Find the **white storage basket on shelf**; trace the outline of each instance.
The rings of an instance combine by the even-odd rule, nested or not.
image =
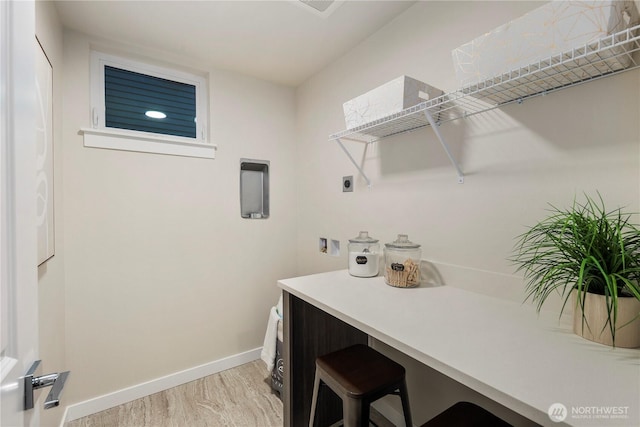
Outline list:
[[[420,81],[407,76],[401,76],[386,83],[366,93],[348,101],[343,104],[346,128],[351,129],[355,128],[402,111],[417,104],[443,95],[443,91]]]
[[[601,74],[626,68],[631,65],[631,56],[626,52],[633,46],[629,44],[616,44],[617,40],[611,40],[612,48],[603,50],[601,44],[601,40],[612,34],[620,32],[638,24],[638,12],[633,0],[599,0],[597,1],[552,1],[453,50],[452,55],[457,80],[459,85],[463,90],[484,81],[508,74],[520,73],[523,68],[529,73],[532,65],[538,67],[553,66],[553,62],[564,62],[565,72],[553,72],[553,81],[548,85],[557,87],[588,78],[597,73]],[[586,46],[588,52],[579,52],[575,55],[580,57],[572,67],[566,64],[566,54],[576,48],[584,50]],[[588,53],[589,49],[596,51],[598,62],[587,56],[582,59],[582,53]],[[597,71],[588,68],[597,67]],[[592,63],[596,65],[584,66]]]

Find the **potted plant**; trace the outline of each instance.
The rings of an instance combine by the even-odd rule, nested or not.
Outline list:
[[[561,315],[568,303],[574,306],[574,332],[590,340],[619,347],[640,347],[640,230],[631,220],[631,214],[624,213],[621,208],[607,211],[600,193],[597,201],[586,195],[586,202],[580,203],[575,200],[569,209],[560,209],[551,205],[550,215],[518,237],[513,261],[524,274],[526,282],[526,299],[536,302],[538,313],[548,297],[558,292],[562,299]],[[601,321],[591,317],[600,313]]]

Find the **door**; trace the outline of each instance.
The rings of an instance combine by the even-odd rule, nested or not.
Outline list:
[[[23,411],[24,396],[21,378],[37,358],[37,346],[38,342],[36,216],[36,172],[35,105],[35,7],[33,1],[0,1],[0,287],[2,292],[0,303],[1,340],[0,357],[0,426],[37,426],[39,413],[35,410]]]

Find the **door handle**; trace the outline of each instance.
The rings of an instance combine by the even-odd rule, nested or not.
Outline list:
[[[42,360],[37,360],[32,365],[24,377],[24,409],[26,410],[34,408],[34,391],[44,387],[52,387],[44,403],[44,408],[49,409],[58,406],[61,393],[70,371],[37,376],[36,373]]]

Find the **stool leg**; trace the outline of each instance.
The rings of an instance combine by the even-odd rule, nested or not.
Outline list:
[[[400,394],[403,410],[405,422],[406,427],[413,427],[410,409],[409,403],[408,392],[406,382],[406,380],[403,380],[399,388]]]
[[[320,379],[317,370],[316,370],[314,382],[314,386],[313,390],[311,410],[309,425],[309,427],[313,427],[314,425],[315,415],[318,395],[320,383]]]
[[[368,427],[369,423],[369,411],[370,413],[369,403],[360,399],[349,398],[345,396],[343,399],[343,409],[344,427]]]

